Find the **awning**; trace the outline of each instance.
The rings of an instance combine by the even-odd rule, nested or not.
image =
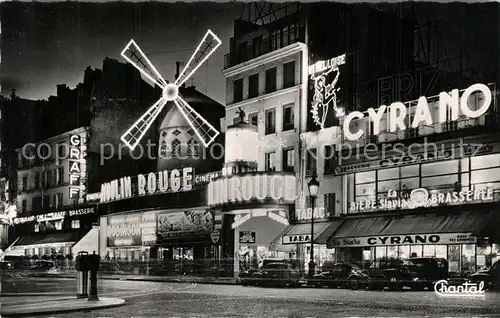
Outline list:
[[[281,237],[281,241],[283,245],[290,244],[297,244],[310,243],[311,227],[311,223],[303,223],[289,226],[287,230]],[[315,241],[322,236],[322,235],[329,227],[333,223],[329,222],[319,222],[314,224],[314,237]]]
[[[65,244],[71,245],[78,241],[79,233],[73,232],[69,233],[45,233],[37,234],[29,236],[22,236],[13,246],[20,246],[41,245],[62,244],[67,243]]]
[[[327,228],[323,233],[319,234],[317,238],[315,238],[315,243],[320,244],[327,244],[327,240],[338,230],[343,221],[344,220],[335,220],[329,223],[331,224],[327,227]]]
[[[385,216],[356,218],[346,219],[327,242],[328,247],[353,246],[401,245],[408,244],[430,244],[434,240],[436,244],[474,243],[475,239],[471,236],[492,236],[492,225],[497,217],[495,211],[466,211],[455,213],[395,216],[391,217]]]

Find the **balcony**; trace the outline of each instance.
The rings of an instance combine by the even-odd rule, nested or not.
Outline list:
[[[298,28],[289,28],[286,32],[281,32],[277,35],[257,42],[253,41],[254,43],[246,46],[242,45],[238,46],[235,50],[231,49],[231,53],[225,54],[224,65],[224,69],[226,69],[236,65],[250,60],[285,47],[298,42],[303,42],[303,40],[305,29],[303,26]]]

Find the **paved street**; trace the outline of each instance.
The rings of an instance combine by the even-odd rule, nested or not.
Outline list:
[[[78,317],[250,317],[337,317],[358,316],[411,317],[462,316],[483,315],[500,317],[500,293],[487,293],[484,298],[467,299],[441,298],[431,292],[388,292],[359,290],[297,288],[295,289],[247,287],[240,286],[173,283],[162,283],[107,280],[100,282],[101,295],[126,298],[128,305],[106,310],[78,313]],[[74,280],[49,278],[51,279],[31,279],[31,283],[38,283],[40,288],[56,286],[61,295],[56,297],[65,298],[75,290]],[[3,306],[10,306],[32,301],[44,301],[48,297],[0,297]],[[50,317],[76,317],[72,314],[50,315]]]

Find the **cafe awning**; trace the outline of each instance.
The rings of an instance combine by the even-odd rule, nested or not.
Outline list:
[[[300,224],[290,225],[283,234],[276,238],[275,240],[281,244],[301,244],[310,242],[311,228],[311,223],[302,223]],[[336,229],[336,227],[332,224],[339,221],[334,221],[332,222],[314,222],[314,235],[315,243],[322,244],[326,244],[326,239],[323,239],[324,237],[323,233],[330,229],[331,226]],[[322,243],[317,241],[320,239],[324,242]]]
[[[79,240],[79,233],[75,232],[71,232],[69,233],[43,233],[27,236],[21,236],[14,245],[15,246],[48,245],[61,244],[68,245],[72,245]]]
[[[424,214],[420,215],[388,216],[384,216],[353,218],[345,219],[339,228],[328,240],[327,246],[337,246],[333,241],[345,238],[350,238],[378,236],[424,234],[468,233],[474,236],[492,236],[495,228],[491,226],[498,217],[494,211],[466,211],[454,213],[450,212],[446,213]]]

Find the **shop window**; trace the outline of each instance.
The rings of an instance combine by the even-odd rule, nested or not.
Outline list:
[[[250,76],[249,75],[248,90],[248,98],[253,98],[258,96],[259,94],[259,74],[257,73]]]
[[[387,257],[387,251],[386,246],[379,246],[375,248],[375,256],[377,260],[379,260]]]
[[[423,248],[423,257],[435,257],[436,247],[435,245],[424,245]]]
[[[435,253],[435,257],[438,258],[447,258],[447,245],[436,245]]]
[[[398,191],[399,189],[399,179],[394,179],[396,180],[385,181],[379,182],[378,185],[378,192],[381,193],[386,193],[390,190],[394,190]]]
[[[390,169],[386,169],[378,170],[377,172],[379,181],[383,180],[398,179],[399,177],[399,168],[392,168]]]
[[[500,165],[500,154],[490,154],[492,155],[479,156],[470,158],[471,170],[486,168],[495,167],[499,167]]]
[[[422,257],[423,253],[423,246],[421,245],[411,245],[410,248],[410,257]]]
[[[420,170],[419,165],[414,165],[410,166],[407,166],[401,167],[401,176],[402,178],[411,177],[418,177],[420,173]]]
[[[375,195],[375,183],[366,183],[368,184],[364,184],[356,185],[355,191],[356,195],[357,196],[364,196],[371,195],[369,196]]]
[[[241,78],[239,79],[234,81],[233,84],[233,103],[235,103],[239,102],[243,100],[243,79]]]
[[[56,221],[54,225],[55,225],[55,229],[58,230],[62,230],[62,226],[63,222],[61,221]]]
[[[421,169],[422,177],[428,176],[439,175],[458,173],[459,169],[458,168],[458,160],[449,160],[445,161],[432,163],[422,164]]]
[[[458,245],[448,245],[447,248],[448,249],[447,258],[449,265],[449,272],[459,272],[460,270],[460,261],[461,257],[460,252],[460,248],[461,246],[457,244]]]
[[[470,180],[471,184],[500,181],[500,168],[493,168],[491,169],[481,170],[471,171],[471,178]]]
[[[406,259],[410,258],[410,246],[408,245],[402,245],[398,247],[398,254],[400,259]]]
[[[398,258],[398,246],[387,246],[387,258]]]
[[[475,244],[463,244],[462,247],[462,270],[465,271],[475,271]]]
[[[365,172],[360,172],[355,174],[355,178],[356,184],[360,184],[364,183],[375,182],[376,178],[375,177],[375,171],[367,171]]]
[[[74,229],[79,229],[80,227],[80,221],[78,220],[72,220],[71,224],[71,228]]]
[[[40,231],[40,227],[38,223],[34,225],[34,232],[39,232]]]
[[[455,183],[458,182],[458,174],[453,174],[455,175],[448,175],[432,177],[422,178],[421,183],[422,181],[422,187],[432,189],[438,189],[453,188]]]

